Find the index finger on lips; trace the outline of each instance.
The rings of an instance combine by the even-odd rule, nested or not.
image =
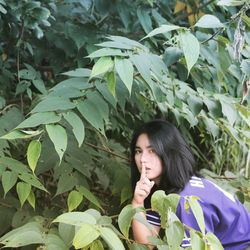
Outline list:
[[[140,180],[142,180],[146,178],[146,168],[144,164],[142,164],[141,173]]]

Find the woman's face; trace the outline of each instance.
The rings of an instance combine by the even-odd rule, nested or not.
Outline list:
[[[140,173],[143,165],[144,165],[146,169],[146,177],[152,181],[156,181],[154,182],[159,185],[162,172],[163,166],[162,168],[162,163],[160,158],[156,153],[150,144],[149,138],[148,138],[147,134],[141,134],[138,138],[136,143],[135,152],[135,162]]]

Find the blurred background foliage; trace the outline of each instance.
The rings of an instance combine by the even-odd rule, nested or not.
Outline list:
[[[250,150],[250,112],[249,108],[250,64],[250,34],[249,1],[233,1],[229,0],[213,1],[186,0],[180,1],[152,0],[110,0],[46,0],[42,1],[22,0],[0,0],[0,167],[1,185],[0,189],[1,235],[30,221],[39,218],[45,230],[53,218],[67,211],[83,211],[92,207],[108,217],[118,213],[131,197],[129,162],[129,143],[133,129],[143,122],[155,118],[165,118],[178,126],[192,147],[197,160],[197,167],[203,174],[237,196],[250,210]],[[57,245],[63,244],[61,232]],[[43,243],[48,249],[50,243]],[[0,242],[6,244],[3,237]]]

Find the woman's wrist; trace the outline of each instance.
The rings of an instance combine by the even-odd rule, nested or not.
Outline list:
[[[142,203],[138,202],[133,199],[131,203],[134,209],[135,208],[140,207],[144,207],[144,203]]]

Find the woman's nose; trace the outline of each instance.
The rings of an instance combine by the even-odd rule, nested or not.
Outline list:
[[[147,152],[142,152],[141,155],[141,160],[140,158],[141,162],[146,162],[148,158]]]

